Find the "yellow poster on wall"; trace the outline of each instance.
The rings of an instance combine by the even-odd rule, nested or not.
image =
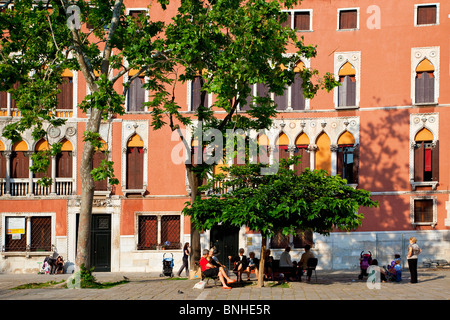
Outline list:
[[[6,228],[7,234],[25,234],[25,218],[23,217],[8,217],[7,220],[7,226]]]

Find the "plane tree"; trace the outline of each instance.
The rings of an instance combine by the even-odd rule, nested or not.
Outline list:
[[[287,160],[282,159],[278,171],[272,175],[261,174],[261,168],[265,164],[251,164],[239,166],[223,167],[225,174],[215,175],[210,184],[204,187],[212,190],[211,194],[187,205],[183,212],[191,218],[196,228],[200,230],[207,230],[218,224],[224,224],[238,227],[247,226],[250,230],[259,231],[262,237],[261,255],[258,278],[258,285],[263,286],[264,254],[266,247],[266,240],[280,232],[285,236],[307,231],[327,235],[334,230],[355,230],[361,223],[364,215],[359,211],[361,207],[375,207],[379,204],[372,199],[369,191],[354,188],[338,175],[333,177],[323,170],[311,170],[307,168],[300,174],[289,167],[298,161],[298,156]]]

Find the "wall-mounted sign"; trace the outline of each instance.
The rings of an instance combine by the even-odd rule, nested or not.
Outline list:
[[[25,218],[23,217],[7,217],[6,222],[6,228],[7,234],[25,234]]]

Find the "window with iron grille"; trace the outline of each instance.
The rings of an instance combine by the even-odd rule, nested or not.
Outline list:
[[[180,215],[142,215],[138,217],[138,250],[158,250],[162,249],[167,250],[172,250],[181,249],[180,232]]]
[[[434,218],[433,217],[433,199],[417,199],[415,200],[414,201],[414,223],[433,223]]]
[[[273,236],[270,242],[270,248],[275,249],[284,249],[288,246],[295,248],[304,248],[306,244],[313,245],[313,235],[312,231],[305,231],[297,230],[296,234],[287,236],[283,235],[281,231]]]
[[[31,251],[52,251],[52,236],[51,217],[47,216],[39,217],[35,216],[33,217],[6,217],[6,221],[4,251],[11,252],[18,252],[30,250]],[[9,224],[14,219],[23,219],[24,223],[23,230],[14,230],[10,229]],[[29,244],[27,240],[29,234]]]

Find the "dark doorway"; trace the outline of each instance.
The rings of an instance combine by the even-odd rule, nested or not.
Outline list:
[[[94,267],[94,271],[101,272],[110,272],[111,268],[111,215],[92,215],[91,248],[91,267]]]
[[[239,227],[235,227],[223,225],[217,225],[211,229],[210,234],[211,247],[214,247],[219,250],[219,254],[217,256],[218,260],[227,267],[229,267],[229,261],[228,257],[230,256],[234,257],[234,256],[238,255],[239,237]]]

